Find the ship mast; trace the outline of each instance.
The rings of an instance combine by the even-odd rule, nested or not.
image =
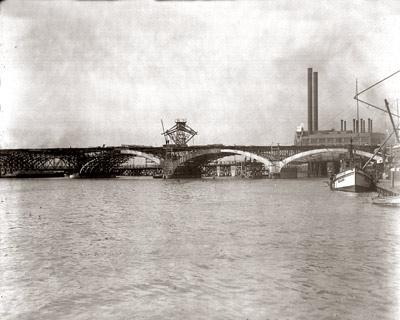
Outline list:
[[[356,129],[357,133],[358,143],[361,144],[360,139],[360,133],[359,135],[360,130],[359,115],[359,102],[357,98],[357,116]],[[358,96],[358,81],[356,77],[356,96]]]

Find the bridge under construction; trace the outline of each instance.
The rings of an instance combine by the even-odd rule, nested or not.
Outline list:
[[[346,122],[342,120],[340,132],[332,130],[318,130],[318,73],[308,68],[308,132],[301,125],[296,131],[294,145],[280,146],[252,146],[215,144],[211,145],[188,145],[198,133],[187,124],[186,119],[176,119],[174,126],[166,131],[161,120],[165,142],[163,146],[157,147],[138,145],[126,145],[106,147],[25,149],[0,149],[0,177],[62,176],[69,175],[77,177],[109,177],[118,175],[130,169],[155,174],[159,177],[170,178],[196,178],[206,175],[213,170],[219,175],[221,171],[235,175],[237,170],[246,176],[251,176],[247,169],[269,177],[277,177],[286,170],[306,166],[308,175],[319,175],[330,166],[330,171],[337,171],[340,161],[354,157],[365,163],[373,158],[374,170],[382,170],[381,163],[385,163],[385,152],[380,156],[374,153],[384,138],[384,134],[374,133],[372,129],[372,120],[368,118],[368,128],[366,133],[364,121],[353,120],[353,130],[346,130]],[[217,160],[229,157],[242,157],[240,168],[236,163],[228,170],[228,165],[215,165]],[[127,164],[135,157],[146,158],[153,166],[138,168]]]
[[[303,163],[314,163],[320,161],[338,161],[346,156],[348,149],[341,146],[254,146],[218,145],[180,146],[175,144],[167,144],[161,147],[156,147],[136,145],[127,145],[112,147],[66,148],[26,149],[0,149],[0,173],[2,177],[13,176],[19,173],[43,175],[47,173],[77,174],[82,177],[105,177],[118,174],[127,162],[134,157],[141,157],[149,160],[162,170],[163,177],[168,178],[200,177],[203,167],[220,159],[229,156],[241,156],[250,161],[260,163],[270,175],[279,175],[282,169]],[[355,155],[366,160],[372,156],[376,146],[353,146],[353,151]],[[382,162],[382,157],[376,156],[375,161]]]

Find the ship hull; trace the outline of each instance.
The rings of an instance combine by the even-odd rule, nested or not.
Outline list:
[[[376,188],[375,182],[370,174],[357,167],[350,169],[339,173],[334,176],[331,183],[331,189],[336,191],[357,192],[355,193],[362,192],[370,192],[375,190]]]

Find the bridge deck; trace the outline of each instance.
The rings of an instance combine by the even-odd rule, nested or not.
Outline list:
[[[44,148],[10,149],[0,149],[0,166],[1,174],[11,173],[20,170],[56,170],[64,168],[70,171],[89,174],[111,172],[133,157],[143,157],[159,164],[166,170],[173,172],[179,168],[185,167],[195,169],[208,162],[231,155],[240,155],[261,162],[270,170],[278,170],[291,161],[297,161],[302,157],[303,162],[315,160],[314,156],[322,153],[334,154],[333,150],[337,149],[336,155],[346,153],[347,148],[341,145],[335,146],[330,145],[310,146],[250,146],[210,144],[183,147],[174,145],[166,145],[158,147],[139,145],[105,146],[78,148]],[[364,156],[372,153],[378,146],[359,146],[353,145],[353,149],[355,149]]]
[[[340,148],[345,148],[350,146],[338,145],[323,145],[305,146],[283,145],[276,146],[236,145],[210,144],[208,145],[182,146],[172,145],[166,145],[158,147],[137,145],[106,146],[104,147],[99,146],[95,147],[79,147],[57,148],[24,148],[0,149],[0,153],[14,152],[18,151],[23,152],[52,153],[66,153],[89,152],[95,152],[119,150],[134,150],[151,153],[163,151],[167,147],[173,148],[174,151],[182,151],[206,149],[234,149],[246,151],[253,151],[257,150],[264,151],[271,151],[298,150],[299,152],[304,151],[327,148],[331,149]],[[354,149],[369,151],[373,150],[379,147],[378,145],[353,145]]]

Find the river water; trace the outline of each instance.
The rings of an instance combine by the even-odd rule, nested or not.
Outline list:
[[[228,179],[168,180],[127,178],[107,179],[0,179],[0,319],[400,319],[400,213],[398,209],[379,207],[371,203],[371,194],[354,194],[329,191],[323,179],[267,180]]]

